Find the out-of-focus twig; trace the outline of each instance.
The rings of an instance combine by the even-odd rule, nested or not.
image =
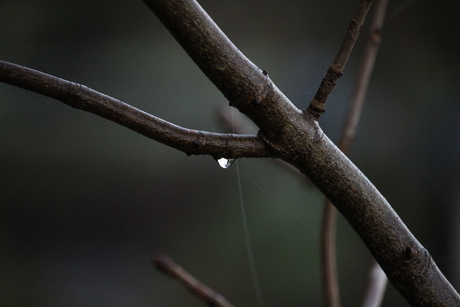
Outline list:
[[[233,305],[226,300],[221,294],[217,293],[204,284],[199,281],[193,276],[185,270],[172,259],[166,255],[162,254],[154,254],[151,259],[153,264],[157,266],[161,271],[170,276],[179,280],[197,296],[211,306],[224,307],[233,307]]]
[[[360,67],[348,114],[342,132],[338,147],[347,155],[350,150],[356,135],[357,128],[361,114],[370,79],[374,66],[377,53],[380,45],[382,28],[388,0],[378,0],[374,10],[374,15],[367,39],[367,43]],[[340,307],[339,291],[335,248],[336,242],[336,221],[337,211],[333,206],[330,201],[325,199],[321,243],[321,255],[322,263],[324,295],[326,306]],[[371,279],[371,283],[378,279],[382,286],[374,285],[381,290],[375,290],[372,295],[376,298],[382,297],[385,290],[386,280],[386,275],[380,270],[384,277],[377,279]],[[369,288],[375,289],[371,284]]]

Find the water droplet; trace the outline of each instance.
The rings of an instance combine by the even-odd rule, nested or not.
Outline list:
[[[219,158],[221,159],[217,159],[218,164],[223,168],[226,169],[230,167],[233,163],[235,160],[235,159]]]

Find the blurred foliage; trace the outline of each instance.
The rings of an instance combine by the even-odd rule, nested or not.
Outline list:
[[[255,298],[245,245],[235,166],[223,171],[210,157],[189,157],[96,116],[76,110],[47,98],[0,83],[0,187],[0,306],[204,306],[183,288],[151,267],[148,256],[152,251],[167,253],[196,277],[224,295],[237,306],[255,306]],[[460,145],[459,138],[460,87],[457,75],[460,34],[457,2],[409,1],[390,5],[382,44],[352,159],[378,187],[416,236],[429,250],[449,279],[455,280],[455,248],[448,239],[456,222],[453,209],[458,198]],[[141,1],[59,1],[1,0],[0,5],[0,58],[86,85],[181,126],[212,131],[225,131],[215,117],[216,109],[228,104]],[[315,188],[271,160],[244,160],[239,161],[243,196],[257,269],[266,306],[321,306],[318,240],[323,198]],[[272,79],[298,107],[307,106],[333,58],[358,3],[342,1],[199,1],[234,42],[255,64],[268,71]],[[365,287],[369,253],[345,221],[339,220],[338,232],[339,242],[338,250],[343,306],[357,306]],[[362,49],[362,36],[342,78],[331,96],[320,125],[333,140],[337,139]],[[401,297],[390,287],[383,306],[407,306]]]

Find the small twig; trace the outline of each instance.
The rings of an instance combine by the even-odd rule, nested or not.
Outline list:
[[[354,91],[352,96],[350,108],[347,118],[344,125],[338,147],[346,154],[348,154],[356,135],[357,128],[362,111],[370,79],[374,66],[381,39],[382,28],[388,0],[378,0],[374,12],[372,23],[370,28],[366,47],[360,67]],[[340,306],[338,281],[337,274],[337,267],[335,250],[336,240],[336,221],[337,211],[329,200],[325,199],[322,229],[321,248],[321,253],[323,264],[323,283],[326,306],[332,306],[336,307]],[[381,292],[385,290],[385,287],[380,287]],[[383,296],[382,292],[375,297]],[[371,284],[369,288],[373,288]],[[387,283],[381,282],[385,285]]]
[[[342,76],[345,67],[352,50],[362,28],[366,16],[369,10],[373,0],[362,0],[359,6],[355,16],[351,21],[348,27],[345,37],[333,62],[330,66],[325,77],[322,81],[318,90],[310,104],[307,110],[318,119],[325,110],[324,106],[330,94],[334,88],[338,79]]]
[[[157,266],[162,272],[172,277],[177,279],[182,282],[185,286],[191,290],[191,292],[207,303],[211,306],[226,307],[233,307],[233,305],[224,298],[221,294],[217,293],[204,284],[199,281],[193,276],[176,263],[171,258],[166,255],[162,254],[154,254],[151,259],[153,264]]]
[[[142,111],[132,106],[82,85],[55,77],[42,72],[0,60],[0,81],[56,99],[75,108],[90,112],[122,125],[143,135],[191,155],[209,155],[215,158],[230,158],[234,159],[244,157],[270,157],[263,141],[256,135],[223,134],[187,129],[173,124]]]

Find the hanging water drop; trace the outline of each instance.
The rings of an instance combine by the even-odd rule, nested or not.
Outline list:
[[[229,168],[233,163],[235,160],[235,159],[219,158],[221,159],[217,159],[217,161],[220,166],[221,167],[225,169]]]

